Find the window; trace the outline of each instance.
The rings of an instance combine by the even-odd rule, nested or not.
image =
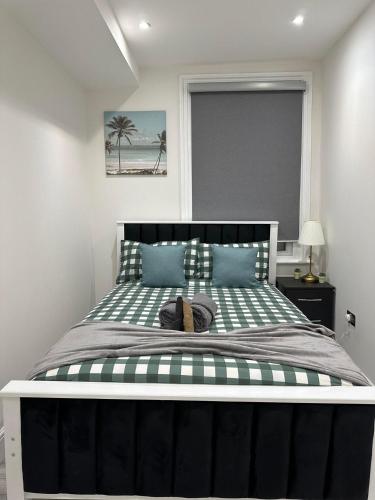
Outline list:
[[[182,218],[199,220],[280,220],[279,239],[286,242],[279,254],[288,261],[298,257],[292,242],[298,239],[300,224],[309,217],[310,138],[310,122],[311,88],[308,75],[289,75],[290,80],[269,75],[214,77],[182,77],[181,114]]]

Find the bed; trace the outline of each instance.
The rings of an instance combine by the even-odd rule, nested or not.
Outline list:
[[[176,354],[97,359],[64,366],[41,373],[33,381],[12,381],[2,391],[6,437],[6,454],[9,498],[97,498],[139,496],[352,499],[374,498],[372,458],[375,396],[373,387],[355,387],[347,380],[295,366],[207,354]],[[231,222],[155,223],[119,222],[117,240],[118,256],[123,238],[150,243],[162,240],[186,240],[197,237],[207,243],[236,243],[269,240],[269,278],[256,289],[214,288],[207,279],[191,279],[185,289],[168,288],[154,289],[142,287],[139,281],[118,284],[88,315],[83,321],[115,321],[157,327],[159,306],[166,300],[179,294],[190,296],[201,291],[212,297],[219,306],[218,313],[209,330],[212,335],[240,328],[278,323],[305,323],[308,319],[275,288],[277,222]]]
[[[135,356],[122,358],[108,358],[92,360],[51,370],[38,375],[35,380],[149,383],[169,383],[235,385],[329,385],[352,385],[350,382],[311,370],[286,365],[210,355],[190,355]],[[187,288],[154,288],[142,287],[140,281],[124,283],[116,287],[88,314],[84,321],[117,321],[154,327],[159,325],[158,313],[160,307],[165,301],[178,295],[191,297],[198,292],[207,294],[215,300],[219,307],[215,320],[210,326],[209,331],[213,335],[220,332],[228,332],[237,328],[259,326],[276,323],[299,322],[308,321],[304,314],[273,286],[263,282],[261,288],[249,289],[213,288],[209,280],[189,280]]]

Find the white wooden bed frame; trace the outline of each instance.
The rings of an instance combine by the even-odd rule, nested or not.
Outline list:
[[[36,381],[14,380],[6,385],[0,393],[3,402],[7,488],[7,500],[42,499],[121,500],[145,497],[93,495],[51,494],[41,494],[24,491],[22,468],[21,427],[20,402],[21,398],[93,399],[203,401],[268,403],[333,404],[375,405],[375,387],[356,387],[338,386],[334,387],[268,386],[234,386],[159,384],[93,382]],[[267,222],[270,226],[270,282],[274,284],[276,276],[277,222]],[[375,500],[375,440],[373,440],[373,456],[370,475],[369,500]],[[124,235],[124,222],[117,222],[117,250]],[[250,222],[255,225],[266,222]]]

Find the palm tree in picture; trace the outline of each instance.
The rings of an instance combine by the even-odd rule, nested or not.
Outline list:
[[[132,145],[130,138],[133,133],[138,131],[133,122],[126,116],[119,115],[114,117],[105,125],[112,130],[108,135],[109,138],[116,136],[116,145],[118,149],[118,173],[121,173],[121,140],[124,136],[130,145]]]
[[[166,151],[166,130],[164,130],[159,134],[160,133],[157,134],[158,138],[158,141],[153,141],[153,144],[159,144],[159,151],[158,156],[154,165],[152,173],[157,173],[160,163],[162,154],[167,152]]]
[[[105,143],[105,152],[109,155],[110,155],[113,149],[113,145],[111,141],[110,140],[106,140]]]

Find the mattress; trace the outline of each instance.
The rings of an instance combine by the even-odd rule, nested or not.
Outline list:
[[[143,287],[139,281],[125,283],[114,288],[89,314],[85,319],[91,321],[95,320],[118,321],[137,324],[152,327],[159,327],[158,315],[160,307],[164,302],[179,295],[191,298],[196,293],[204,293],[211,297],[218,305],[218,310],[214,322],[210,325],[209,333],[227,332],[237,328],[260,326],[272,323],[293,322],[301,322],[308,321],[304,314],[281,293],[277,288],[263,282],[259,288],[217,288],[212,286],[210,280],[189,280],[186,288],[155,288]]]
[[[203,355],[188,355],[176,354],[96,359],[54,369],[39,375],[36,380],[90,381],[97,382],[162,383],[236,385],[298,385],[327,386],[351,384],[338,378],[306,369],[280,364],[207,354]],[[209,280],[189,280],[186,288],[154,288],[142,287],[140,282],[130,282],[118,285],[88,314],[84,321],[117,321],[155,327],[159,325],[158,314],[160,307],[165,301],[178,295],[190,297],[199,292],[208,294],[218,305],[218,312],[208,331],[213,334],[240,328],[287,322],[297,323],[309,321],[301,311],[293,304],[276,288],[266,283],[255,289],[239,288],[214,288]]]

